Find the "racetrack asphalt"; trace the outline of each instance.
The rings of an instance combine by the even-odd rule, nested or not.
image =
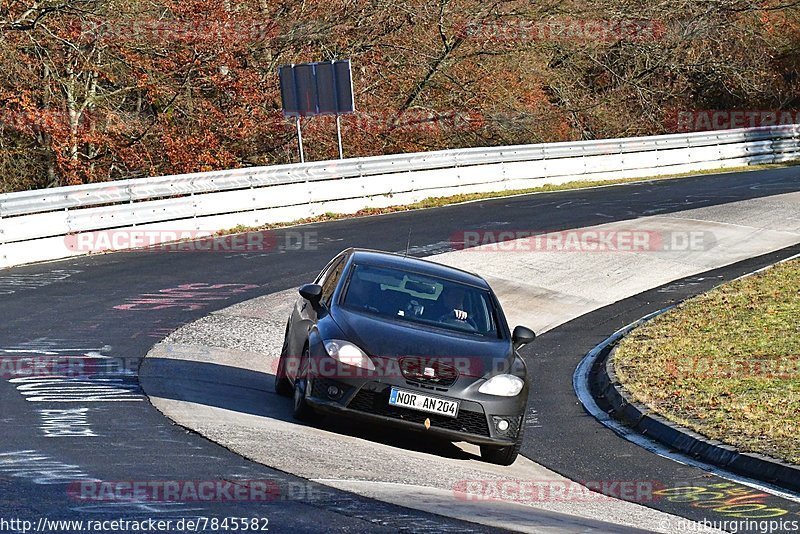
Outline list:
[[[526,433],[522,454],[573,480],[596,481],[643,482],[657,489],[655,498],[647,505],[666,512],[699,521],[739,523],[734,528],[739,532],[762,532],[764,527],[758,521],[780,520],[800,522],[800,503],[763,492],[655,454],[622,438],[589,415],[578,401],[573,389],[573,372],[586,354],[617,330],[651,313],[708,290],[720,284],[797,254],[800,246],[785,249],[666,284],[584,315],[546,333],[525,354],[532,382],[532,392],[529,398],[529,410],[538,415],[534,426]],[[773,532],[791,531],[777,528]]]
[[[560,230],[800,190],[797,168],[706,176],[492,200],[428,210],[302,226],[273,232],[278,243],[299,230],[315,237],[315,249],[294,250],[290,247],[251,252],[125,252],[15,268],[0,272],[0,348],[5,356],[57,355],[81,358],[98,365],[105,359],[122,358],[135,375],[115,374],[105,386],[106,400],[86,400],[97,384],[72,384],[57,380],[26,381],[4,376],[0,384],[3,430],[0,442],[0,518],[68,517],[77,518],[228,516],[267,515],[272,526],[302,531],[379,529],[425,531],[465,530],[482,531],[483,527],[410,510],[318,486],[247,461],[166,421],[142,396],[135,377],[138,362],[155,342],[177,327],[234,302],[296,286],[310,279],[329,258],[347,245],[402,251],[411,229],[412,254],[423,256],[452,247],[452,236],[464,228]],[[273,480],[287,491],[286,498],[271,502],[211,503],[83,502],[67,494],[69,481],[90,480]],[[538,445],[529,435],[525,450],[535,459],[569,476],[581,474],[569,472],[601,456],[557,449],[545,434]],[[53,410],[80,409],[92,435],[47,437],[44,423],[53,421]],[[549,349],[576,358],[589,350],[576,339],[563,338]],[[558,328],[537,341],[532,367],[548,362],[549,337],[556,341]],[[300,487],[323,496],[304,502]],[[530,402],[544,418],[544,407],[535,395]],[[582,337],[592,342],[615,328]],[[627,480],[642,479],[641,472],[629,471]],[[658,464],[648,452],[646,461]],[[108,401],[116,395],[125,402]],[[571,370],[562,379],[571,381]]]

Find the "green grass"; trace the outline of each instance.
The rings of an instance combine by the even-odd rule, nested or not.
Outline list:
[[[430,197],[414,203],[378,208],[366,208],[350,214],[327,212],[322,215],[284,222],[267,224],[256,227],[248,227],[240,225],[233,228],[219,231],[216,235],[223,235],[248,231],[258,231],[341,219],[362,217],[396,212],[439,207],[480,200],[527,194],[561,191],[657,180],[675,179],[719,172],[738,172],[780,168],[794,165],[794,162],[779,164],[767,164],[710,170],[696,171],[678,174],[658,176],[647,178],[628,178],[593,181],[577,180],[555,185],[547,185],[531,188],[492,192],[461,194],[442,197]]]
[[[619,379],[635,398],[666,418],[706,436],[732,445],[743,451],[758,452],[800,465],[800,260],[793,260],[776,266],[756,275],[727,284],[690,300],[634,331],[622,341],[615,355],[615,366]]]

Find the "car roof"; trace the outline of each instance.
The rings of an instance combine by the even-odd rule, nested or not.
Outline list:
[[[355,263],[410,271],[420,274],[438,277],[489,290],[490,286],[484,279],[476,274],[459,269],[423,259],[375,250],[351,248],[352,258]]]

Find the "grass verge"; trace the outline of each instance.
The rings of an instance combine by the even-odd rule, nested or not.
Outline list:
[[[799,164],[800,162],[787,162],[789,163],[768,164],[694,171],[685,173],[639,178],[629,178],[594,181],[578,180],[552,185],[545,185],[532,188],[493,192],[461,194],[443,197],[430,197],[415,203],[378,208],[366,208],[353,213],[327,213],[316,216],[286,222],[272,223],[254,227],[242,225],[219,231],[216,235],[224,235],[252,231],[258,231],[341,219],[363,217],[396,212],[439,207],[481,200],[527,194],[572,190],[639,182],[682,178],[706,174],[739,172],[782,168]]]
[[[615,355],[615,368],[620,380],[636,399],[670,420],[706,436],[733,445],[742,451],[762,453],[800,466],[800,317],[800,258],[777,265],[759,274],[727,284],[685,302],[634,331],[622,341]]]

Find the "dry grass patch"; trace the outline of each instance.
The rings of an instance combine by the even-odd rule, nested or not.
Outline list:
[[[757,275],[730,283],[690,300],[634,331],[622,341],[616,353],[615,366],[620,380],[636,398],[658,413],[675,422],[707,436],[735,446],[742,451],[758,452],[800,465],[800,259],[775,266]]]

